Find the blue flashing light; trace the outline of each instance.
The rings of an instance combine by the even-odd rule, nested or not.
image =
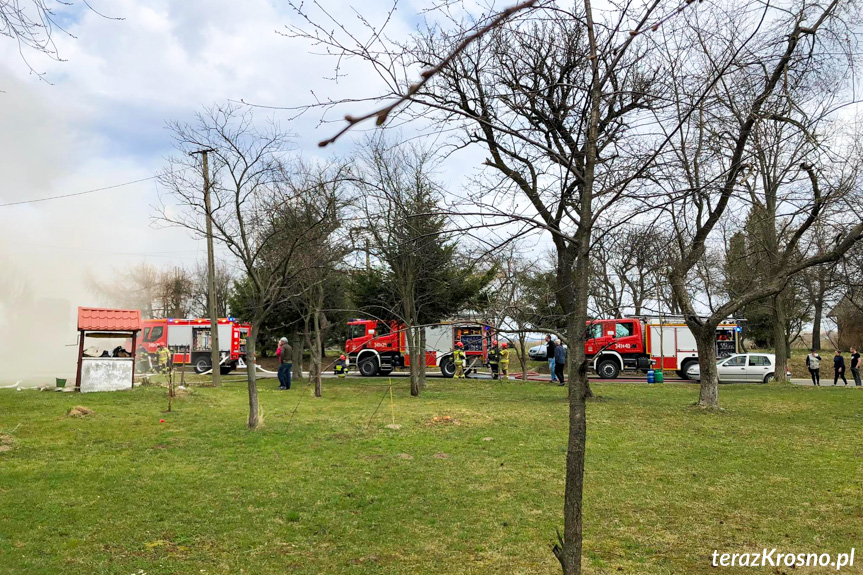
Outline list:
[[[741,332],[742,330],[741,326],[737,326],[735,329],[736,332]]]

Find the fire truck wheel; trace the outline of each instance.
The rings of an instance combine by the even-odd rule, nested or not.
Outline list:
[[[358,366],[361,375],[363,376],[370,377],[376,375],[378,371],[378,361],[376,357],[372,357],[361,360]]]
[[[619,371],[619,366],[615,360],[604,360],[597,365],[597,373],[601,379],[612,379],[617,378]]]
[[[224,365],[220,366],[220,374],[223,375],[227,375],[234,369],[234,365],[232,364],[227,364],[229,365]]]
[[[447,357],[441,362],[440,367],[442,373],[445,378],[450,378],[454,377],[455,371],[455,366],[454,361],[452,357]]]
[[[211,365],[209,359],[205,357],[201,357],[196,360],[194,367],[196,373],[201,374],[206,372],[210,370]]]

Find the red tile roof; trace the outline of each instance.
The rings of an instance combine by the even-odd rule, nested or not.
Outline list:
[[[140,331],[142,327],[141,315],[139,310],[121,310],[83,307],[78,307],[78,330],[93,331]]]

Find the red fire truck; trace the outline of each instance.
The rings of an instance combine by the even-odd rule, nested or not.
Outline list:
[[[365,320],[357,319],[348,322],[348,337],[345,347],[345,352],[351,364],[356,365],[362,376],[387,375],[397,368],[410,366],[412,359],[408,351],[406,332],[404,325],[394,321]],[[466,358],[465,363],[465,374],[488,363],[488,351],[492,346],[494,330],[485,324],[472,321],[449,321],[424,327],[426,348],[425,363],[427,367],[439,367],[445,377],[453,377],[455,370],[452,353],[456,341],[463,342]]]
[[[211,369],[211,346],[210,341],[211,327],[209,319],[175,319],[151,319],[143,320],[144,327],[138,348],[144,348],[154,362],[158,344],[165,346],[170,350],[174,365],[187,363],[192,365],[196,373],[203,373]],[[246,359],[246,340],[252,325],[240,322],[233,318],[221,318],[217,320],[219,344],[222,361],[220,368],[221,374],[226,374],[241,365]]]
[[[615,379],[622,370],[647,370],[653,368],[676,372],[683,379],[690,365],[698,362],[697,348],[694,336],[680,317],[646,318],[602,319],[589,322],[585,344],[585,353],[593,368],[602,379]],[[717,359],[739,352],[741,327],[737,321],[731,320],[719,324],[716,333]]]

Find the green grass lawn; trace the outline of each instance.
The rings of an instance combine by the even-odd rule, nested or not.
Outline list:
[[[130,392],[79,395],[49,392],[0,390],[0,513],[0,574],[166,574],[559,573],[550,549],[562,520],[567,411],[564,389],[543,384],[432,381],[419,399],[410,397],[404,379],[394,393],[397,430],[387,429],[391,416],[388,396],[367,429],[366,425],[387,390],[382,379],[325,381],[324,398],[314,400],[305,384],[281,393],[272,379],[261,384],[265,426],[254,433],[245,430],[247,396],[243,384],[235,379],[222,388],[196,388],[166,413],[165,389],[147,386]],[[593,382],[593,389],[604,398],[589,405],[585,501],[585,572],[590,573],[671,574],[718,572],[709,565],[712,551],[744,552],[777,546],[781,551],[841,553],[858,546],[856,566],[841,572],[863,572],[863,392],[858,389],[820,389],[791,386],[721,386],[721,399],[727,411],[709,415],[689,406],[698,398],[695,385],[655,386]],[[67,409],[80,403],[96,413],[79,419],[66,416]],[[788,573],[828,572],[802,568]],[[736,571],[782,573],[762,569]]]

